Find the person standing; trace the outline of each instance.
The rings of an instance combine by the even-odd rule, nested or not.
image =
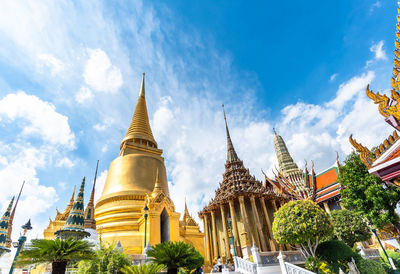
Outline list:
[[[218,272],[222,272],[222,265],[221,260],[219,255],[217,259]]]

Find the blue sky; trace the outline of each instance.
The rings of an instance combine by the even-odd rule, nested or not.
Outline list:
[[[146,88],[148,109],[155,138],[164,152],[171,194],[178,211],[182,212],[185,195],[193,215],[207,204],[221,180],[225,161],[225,137],[221,104],[225,104],[233,142],[239,156],[254,175],[261,180],[261,168],[269,173],[276,163],[272,139],[272,127],[276,128],[286,141],[294,159],[303,168],[304,159],[313,160],[319,172],[335,163],[335,150],[339,152],[342,160],[351,150],[347,137],[353,132],[356,139],[369,146],[378,145],[392,130],[379,115],[376,106],[365,96],[365,87],[369,82],[374,91],[387,92],[390,84],[397,7],[392,1],[287,1],[275,2],[259,1],[250,5],[244,1],[121,1],[111,6],[111,2],[42,1],[38,2],[22,1],[0,3],[0,165],[0,201],[4,210],[7,202],[16,192],[24,179],[27,183],[16,219],[16,227],[31,217],[34,229],[32,237],[41,236],[49,217],[54,218],[56,208],[63,210],[75,185],[79,185],[83,176],[87,177],[86,199],[89,195],[97,158],[100,160],[98,198],[110,163],[119,154],[119,146],[131,119],[139,90],[142,71],[146,71]]]

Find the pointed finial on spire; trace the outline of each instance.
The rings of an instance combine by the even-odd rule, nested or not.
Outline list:
[[[187,208],[186,196],[185,199],[185,215],[186,213],[189,214],[188,207]]]
[[[228,163],[233,162],[239,160],[239,159],[233,146],[230,135],[226,117],[224,106],[224,104],[222,104],[222,106],[224,117],[226,129],[227,141],[227,161]]]
[[[85,229],[86,228],[96,229],[96,222],[94,218],[94,210],[95,212],[94,203],[95,188],[97,177],[98,168],[99,160],[97,160],[96,169],[95,173],[94,180],[90,197],[87,205],[84,212],[85,225]]]
[[[277,134],[277,133],[275,129],[275,127],[273,127],[273,130],[274,134],[278,135]]]
[[[141,87],[139,95],[140,96],[144,98],[145,98],[145,72],[142,73],[142,78]]]

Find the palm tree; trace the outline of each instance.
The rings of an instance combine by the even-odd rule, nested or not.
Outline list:
[[[138,265],[124,266],[120,271],[124,274],[155,274],[162,271],[165,267],[164,265],[160,265],[156,263],[146,263],[148,264],[144,264],[137,266]]]
[[[53,240],[39,239],[33,239],[30,247],[21,252],[18,263],[18,265],[24,265],[46,263],[52,263],[52,274],[61,274],[65,273],[67,264],[70,262],[76,262],[81,260],[90,259],[94,256],[93,244],[82,240],[74,240],[73,237],[65,240],[57,239]]]
[[[167,271],[168,274],[176,274],[179,268],[183,268],[190,273],[191,271],[200,267],[204,264],[204,259],[200,253],[191,245],[184,242],[164,242],[156,245],[153,249],[148,251],[147,255],[152,258],[153,262],[167,266],[168,270]]]

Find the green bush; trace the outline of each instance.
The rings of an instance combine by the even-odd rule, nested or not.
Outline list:
[[[358,267],[360,274],[386,274],[385,268],[382,265],[382,264],[376,261],[368,259],[369,260],[361,260]]]
[[[318,245],[316,252],[317,256],[318,256],[323,260],[328,261],[326,262],[332,263],[340,261],[350,261],[352,257],[356,257],[356,253],[347,245],[342,241],[336,240],[330,240],[332,241],[327,241],[322,243]]]
[[[387,254],[388,254],[389,258],[392,258],[394,264],[399,270],[400,266],[400,253],[394,251],[388,250],[386,250]],[[381,251],[380,254],[381,258],[387,263],[389,264],[385,255],[383,251]]]
[[[340,267],[344,271],[348,270],[347,262],[351,261],[351,258],[359,259],[357,257],[358,254],[354,252],[351,248],[342,241],[336,240],[327,241],[319,244],[316,251],[316,255],[320,257],[321,259],[325,261],[333,268],[335,272],[338,272]]]
[[[317,272],[320,267],[322,263],[321,259],[317,257],[310,256],[306,258],[305,264],[305,268],[308,270],[315,272]]]

